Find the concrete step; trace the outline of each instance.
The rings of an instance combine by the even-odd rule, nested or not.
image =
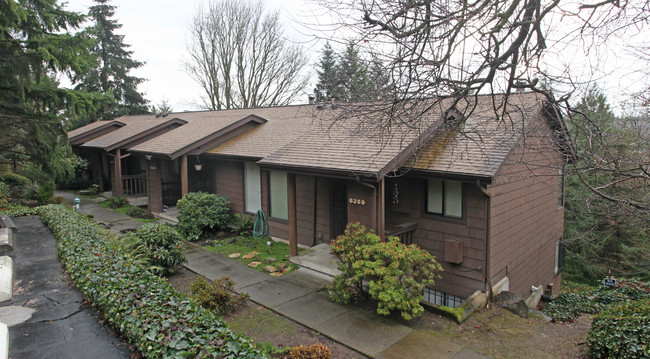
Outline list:
[[[0,259],[0,302],[11,300],[13,297],[13,262],[11,257],[7,256],[2,256]]]
[[[290,258],[291,262],[301,267],[310,269],[317,272],[333,277],[341,273],[338,269],[338,260],[335,256],[331,254],[329,246],[327,243],[322,243],[309,249],[306,254]]]

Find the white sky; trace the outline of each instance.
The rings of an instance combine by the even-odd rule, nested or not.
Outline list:
[[[195,110],[199,108],[193,105],[201,100],[202,90],[182,68],[181,62],[185,56],[189,34],[189,25],[198,7],[204,1],[200,0],[114,0],[108,3],[116,7],[114,19],[123,26],[117,33],[125,36],[124,42],[129,45],[133,52],[132,59],[145,62],[145,66],[131,72],[131,74],[148,80],[138,88],[152,104],[157,106],[164,100],[170,101],[173,111]],[[270,10],[278,10],[285,24],[285,34],[289,40],[303,43],[309,48],[316,48],[312,52],[312,61],[317,61],[320,49],[314,40],[305,35],[308,31],[296,19],[304,19],[307,7],[303,0],[265,0],[266,8]],[[86,13],[89,6],[94,4],[92,0],[67,0],[67,9]],[[314,67],[310,66],[307,70],[312,71]],[[305,103],[308,98],[305,93]]]

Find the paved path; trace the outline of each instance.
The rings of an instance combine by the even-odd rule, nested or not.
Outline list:
[[[89,199],[81,198],[80,213],[91,216],[99,223],[117,232],[123,233],[134,230],[143,225],[143,223],[133,218],[107,208],[101,207],[98,203],[106,199],[99,197],[95,199]],[[77,196],[72,193],[61,191],[56,191],[54,196],[60,196],[64,198],[64,204],[71,207],[74,202],[74,200]]]
[[[100,358],[104,359],[121,358],[129,358],[131,353],[112,332],[100,323],[100,319],[92,309],[83,303],[83,297],[63,275],[62,267],[57,257],[56,242],[51,233],[37,217],[23,217],[13,219],[19,229],[12,254],[14,266],[14,296],[12,300],[0,304],[0,321],[9,325],[10,347],[9,353],[12,359],[27,358]]]
[[[439,339],[424,332],[414,330],[393,320],[363,310],[351,305],[339,305],[329,301],[327,291],[323,288],[332,280],[329,276],[304,268],[280,277],[271,277],[239,263],[190,243],[185,252],[188,262],[186,267],[213,280],[225,275],[230,277],[237,283],[234,290],[249,294],[251,300],[331,338],[369,357],[405,359],[410,358],[462,359],[481,358],[485,357],[462,347]]]

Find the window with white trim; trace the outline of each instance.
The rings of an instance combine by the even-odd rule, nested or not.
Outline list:
[[[270,171],[269,180],[270,208],[270,216],[274,218],[288,220],[288,204],[287,181],[287,173],[282,171]]]
[[[261,193],[261,178],[259,165],[254,162],[245,162],[244,168],[245,170],[244,176],[245,188],[244,195],[245,193],[245,211],[255,213],[262,208]]]
[[[426,212],[429,213],[437,214],[452,218],[462,218],[463,208],[462,182],[453,180],[431,179],[427,179],[427,193]]]

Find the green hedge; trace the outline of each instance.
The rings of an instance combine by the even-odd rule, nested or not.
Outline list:
[[[641,299],[614,306],[595,316],[592,326],[588,333],[587,340],[590,357],[595,358],[650,358],[650,299]]]
[[[165,281],[135,263],[119,250],[112,249],[98,231],[96,225],[85,217],[59,206],[41,206],[40,216],[57,238],[60,257],[78,289],[87,297],[104,316],[108,322],[132,344],[136,346],[143,357],[184,357],[263,358],[264,356],[249,339],[232,332],[222,320],[175,290]]]

